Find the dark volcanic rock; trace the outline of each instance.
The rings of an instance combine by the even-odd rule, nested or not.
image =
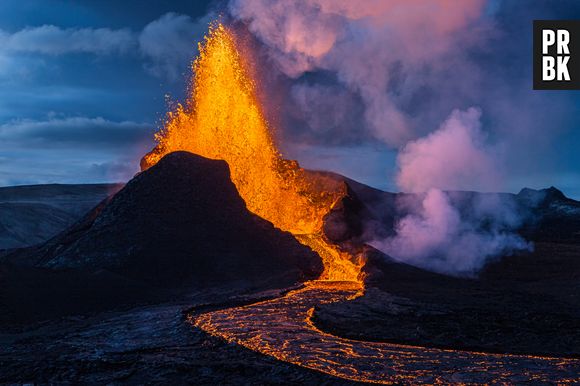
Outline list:
[[[323,231],[327,238],[333,242],[338,243],[360,238],[363,232],[364,223],[369,216],[368,210],[362,202],[356,195],[346,182],[346,194],[340,200],[323,219]]]
[[[46,322],[23,331],[8,332],[4,329],[0,335],[0,385],[42,384],[73,385],[83,384],[90,385],[275,385],[352,385],[353,383],[312,370],[303,368],[212,337],[186,322],[185,316],[198,306],[229,301],[233,295],[244,295],[236,288],[226,292],[211,290],[194,297],[164,304],[152,305],[82,317],[77,316]],[[258,294],[250,299],[260,299]]]
[[[559,190],[551,186],[550,188],[539,190],[524,188],[515,196],[517,201],[520,205],[521,210],[527,210],[529,214],[527,221],[524,224],[520,231],[524,236],[535,241],[554,242],[561,242],[573,244],[580,244],[580,202],[567,197]]]
[[[131,278],[165,286],[189,286],[193,287],[238,282],[244,284],[276,278],[281,286],[318,275],[322,268],[319,257],[296,241],[293,236],[276,228],[270,223],[249,212],[230,179],[229,168],[224,161],[212,160],[184,152],[176,152],[165,157],[155,166],[137,176],[112,198],[94,210],[72,228],[41,246],[8,257],[14,262],[27,260],[35,266],[56,269],[106,269]]]
[[[564,201],[569,199],[560,191],[556,188],[552,186],[552,187],[545,189],[538,190],[527,188],[523,188],[517,195],[518,199],[527,204],[531,206],[537,206],[541,204],[548,204],[553,201]]]

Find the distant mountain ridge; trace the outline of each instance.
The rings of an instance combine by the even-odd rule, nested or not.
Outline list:
[[[121,188],[122,184],[49,184],[45,185],[33,185],[6,187],[0,187],[0,249],[18,248],[30,246],[47,240],[71,225],[101,201]]]

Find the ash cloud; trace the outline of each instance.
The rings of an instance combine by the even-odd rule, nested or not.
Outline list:
[[[359,98],[340,85],[330,84],[310,84],[306,82],[297,82],[291,86],[286,112],[290,118],[295,120],[297,126],[305,119],[308,123],[308,130],[294,130],[293,137],[295,142],[314,142],[325,141],[330,144],[336,145],[344,143],[350,145],[361,143],[364,139],[365,135],[364,131],[357,129],[364,110]],[[303,134],[304,141],[298,140]]]
[[[282,142],[292,157],[292,141],[329,147],[373,144],[391,152],[437,129],[453,110],[480,106],[485,113],[484,132],[492,138],[499,138],[508,151],[504,152],[506,178],[502,182],[501,191],[519,191],[523,186],[542,187],[556,184],[571,193],[577,192],[577,156],[571,144],[576,142],[578,96],[573,92],[548,92],[532,91],[530,84],[532,73],[530,55],[531,39],[530,26],[533,19],[565,19],[580,17],[580,8],[575,0],[561,0],[556,7],[550,0],[536,0],[523,5],[517,0],[452,1],[369,1],[361,2],[310,0],[296,1],[257,1],[229,0],[229,14],[253,35],[262,48],[260,55],[286,81],[272,85],[266,94],[285,94],[280,115],[284,118],[279,131]],[[349,111],[357,111],[357,117],[337,127],[325,123],[322,117],[313,118],[309,108],[302,113],[299,107],[302,100],[318,98],[320,85],[334,88],[341,93],[325,95],[324,106],[344,106],[344,94],[349,94]],[[344,114],[344,108],[323,110],[328,122],[337,122]],[[373,182],[374,186],[385,186],[376,175]],[[296,84],[301,84],[300,95],[291,91]],[[267,78],[273,71],[268,66]]]

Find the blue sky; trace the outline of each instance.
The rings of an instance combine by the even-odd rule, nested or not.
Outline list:
[[[152,137],[167,109],[166,99],[183,100],[187,84],[189,63],[196,53],[196,45],[217,13],[227,8],[224,2],[182,1],[129,1],[1,0],[0,5],[0,185],[47,183],[81,183],[125,180],[138,170],[139,157],[153,145]],[[453,98],[453,105],[442,105],[441,112],[421,118],[421,107],[442,98],[435,89],[412,98],[413,104],[405,107],[407,114],[421,120],[427,131],[435,129],[453,108],[482,107],[483,123],[491,138],[505,138],[508,156],[504,165],[506,178],[501,190],[516,192],[524,186],[538,188],[556,185],[571,197],[580,198],[580,91],[532,91],[531,86],[531,20],[580,18],[580,3],[573,1],[489,1],[485,16],[493,29],[487,45],[481,50],[473,48],[467,53],[480,72],[481,92]],[[328,115],[321,113],[316,128],[294,104],[280,121],[285,141],[300,144],[288,147],[288,152],[306,166],[333,170],[381,188],[395,190],[396,149],[364,135],[360,109],[353,108],[342,118],[340,126],[328,124],[328,129],[321,130]],[[278,79],[278,85],[312,84],[338,85],[337,77],[324,71],[313,71],[296,78]],[[357,106],[359,95],[342,87],[340,91],[351,106]]]
[[[196,43],[203,35],[207,26],[205,18],[207,5],[202,2],[148,2],[146,8],[137,1],[126,1],[121,5],[116,1],[21,1],[3,0],[0,4],[0,185],[64,182],[68,183],[124,180],[137,171],[139,156],[152,145],[151,138],[166,110],[166,94],[178,99],[183,98],[189,63],[196,52]]]

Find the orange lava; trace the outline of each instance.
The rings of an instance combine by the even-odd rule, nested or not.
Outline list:
[[[432,348],[383,342],[368,342],[340,337],[319,329],[315,323],[316,306],[349,300],[361,295],[361,290],[349,282],[336,283],[313,281],[300,288],[277,298],[248,305],[189,315],[188,320],[194,326],[211,335],[283,361],[340,378],[357,382],[404,385],[447,385],[451,384],[470,385],[550,384],[565,385],[579,384],[580,359],[553,358],[529,355],[499,354]]]
[[[325,267],[321,279],[330,280],[362,282],[361,270],[364,263],[362,259],[346,253],[327,241],[322,232],[323,218],[344,194],[345,188],[343,183],[322,174],[305,171],[294,161],[284,159],[276,147],[268,124],[265,119],[257,97],[255,83],[249,74],[249,65],[237,48],[234,33],[220,23],[211,27],[203,43],[199,44],[199,56],[193,63],[194,74],[190,98],[185,106],[179,104],[175,111],[168,113],[165,125],[156,135],[157,146],[142,159],[142,170],[152,166],[168,153],[181,150],[192,152],[208,158],[225,160],[230,166],[232,180],[250,211],[272,222],[277,228],[293,233],[300,242],[310,247],[320,255]]]

